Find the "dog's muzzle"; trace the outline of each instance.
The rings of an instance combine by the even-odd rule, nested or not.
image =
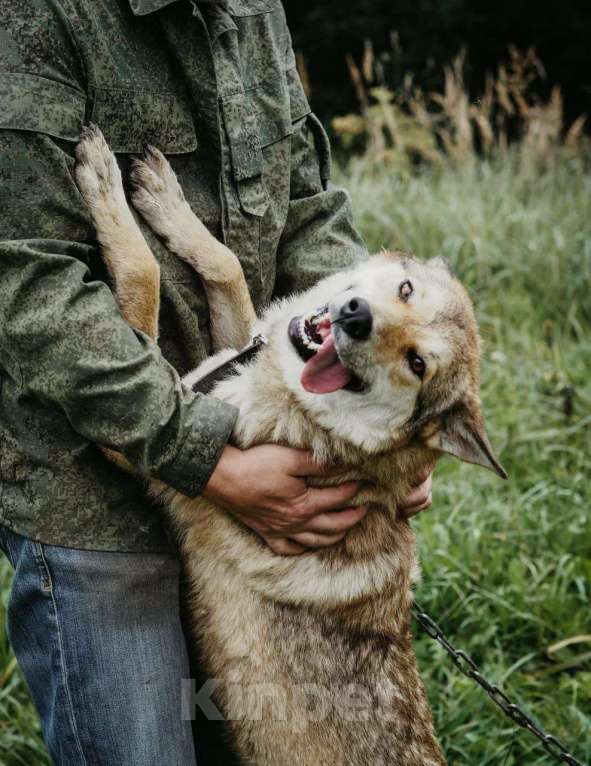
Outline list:
[[[339,310],[336,319],[331,319],[331,312],[328,305],[309,314],[293,317],[289,323],[288,335],[292,345],[300,358],[305,364],[301,378],[301,383],[304,389],[312,393],[329,393],[342,389],[352,392],[361,393],[367,390],[366,384],[354,371],[344,364],[339,355],[337,344],[333,331],[333,325],[349,337],[358,340],[367,339],[371,332],[373,322],[369,304],[363,299],[356,298],[348,300]]]

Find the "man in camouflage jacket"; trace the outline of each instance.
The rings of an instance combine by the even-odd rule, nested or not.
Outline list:
[[[198,276],[143,227],[144,234],[160,263],[162,278],[160,348],[128,327],[119,313],[98,253],[90,218],[73,179],[73,150],[83,123],[96,122],[114,151],[125,176],[131,159],[149,141],[169,156],[191,206],[208,227],[239,256],[257,310],[277,296],[312,285],[319,278],[366,255],[353,225],[347,193],[330,185],[329,143],[302,90],[280,0],[30,0],[0,0],[0,539],[16,571],[8,612],[10,638],[42,718],[44,734],[54,761],[61,764],[192,764],[195,758],[188,725],[180,714],[180,678],[189,674],[178,614],[179,566],[163,527],[161,511],[146,501],[142,483],[105,460],[97,444],[121,451],[143,475],[158,478],[191,497],[208,491],[282,553],[296,553],[305,546],[335,543],[361,515],[338,514],[355,493],[354,485],[325,491],[322,502],[306,509],[305,473],[316,469],[307,454],[268,445],[240,454],[227,444],[237,413],[230,404],[184,391],[178,377],[197,366],[210,351],[208,308]],[[409,501],[414,509],[428,504],[426,488]]]

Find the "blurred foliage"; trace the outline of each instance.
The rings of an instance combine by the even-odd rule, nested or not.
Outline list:
[[[591,93],[591,4],[582,0],[564,0],[541,4],[532,0],[496,0],[396,0],[342,0],[338,3],[319,3],[312,0],[283,0],[296,50],[300,51],[310,73],[312,106],[324,121],[336,115],[349,113],[357,107],[354,87],[346,85],[347,74],[345,56],[350,53],[356,60],[361,57],[365,40],[369,40],[377,51],[389,50],[391,30],[398,30],[404,55],[384,61],[385,83],[396,93],[407,72],[412,72],[419,87],[426,92],[443,89],[443,67],[465,46],[468,50],[469,65],[466,71],[466,87],[471,94],[483,92],[486,72],[494,71],[498,62],[505,58],[508,44],[513,44],[524,50],[534,46],[547,69],[547,77],[538,83],[539,95],[547,99],[555,83],[563,87],[566,121],[571,122],[580,114],[590,111]]]
[[[471,100],[465,85],[466,52],[462,51],[444,70],[442,91],[423,92],[409,72],[398,91],[389,90],[385,81],[383,55],[375,55],[372,44],[367,42],[359,63],[348,53],[346,60],[350,78],[358,98],[359,112],[332,118],[331,125],[344,150],[361,150],[368,161],[405,171],[418,161],[436,164],[449,160],[456,162],[472,162],[477,154],[487,156],[506,152],[512,140],[518,148],[523,161],[550,162],[558,148],[567,148],[575,155],[587,141],[584,131],[586,116],[580,116],[568,127],[564,122],[563,100],[561,88],[555,84],[546,100],[541,97],[536,86],[546,71],[533,48],[523,51],[509,45],[508,60],[498,65],[495,75],[487,74],[483,93]],[[397,35],[392,36],[393,55],[401,55]]]

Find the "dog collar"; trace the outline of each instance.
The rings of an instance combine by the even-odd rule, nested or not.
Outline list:
[[[264,335],[260,334],[255,336],[249,345],[229,359],[218,366],[193,384],[192,389],[195,392],[206,394],[210,393],[216,383],[226,377],[229,372],[233,371],[237,365],[246,363],[255,358],[262,347],[268,344],[267,338]]]

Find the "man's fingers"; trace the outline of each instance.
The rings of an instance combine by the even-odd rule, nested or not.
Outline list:
[[[431,493],[432,489],[432,478],[430,474],[426,480],[419,485],[413,488],[409,494],[400,505],[400,509],[404,514],[415,510],[420,507],[425,507],[425,504],[430,504]]]
[[[302,531],[328,535],[337,535],[347,531],[360,521],[367,514],[368,506],[365,505],[353,508],[349,508],[339,511],[323,513],[310,519],[304,526]]]
[[[305,503],[310,516],[319,514],[328,511],[335,511],[347,506],[350,502],[359,492],[359,482],[348,482],[334,487],[309,488],[306,496]]]
[[[288,556],[299,555],[306,551],[306,547],[305,546],[287,538],[280,538],[264,537],[263,535],[263,539],[269,548],[278,555]]]
[[[401,510],[402,513],[405,518],[410,518],[415,515],[424,510],[428,509],[432,504],[432,498],[430,494],[425,502],[420,505],[409,508],[408,507]]]
[[[290,474],[297,477],[316,476],[329,476],[335,474],[335,468],[318,462],[314,460],[312,451],[307,450],[293,449],[289,448],[293,455],[292,465],[290,469]]]
[[[306,532],[301,532],[291,536],[290,540],[291,540],[309,548],[329,547],[343,539],[346,533],[344,532],[334,535],[325,535]]]

